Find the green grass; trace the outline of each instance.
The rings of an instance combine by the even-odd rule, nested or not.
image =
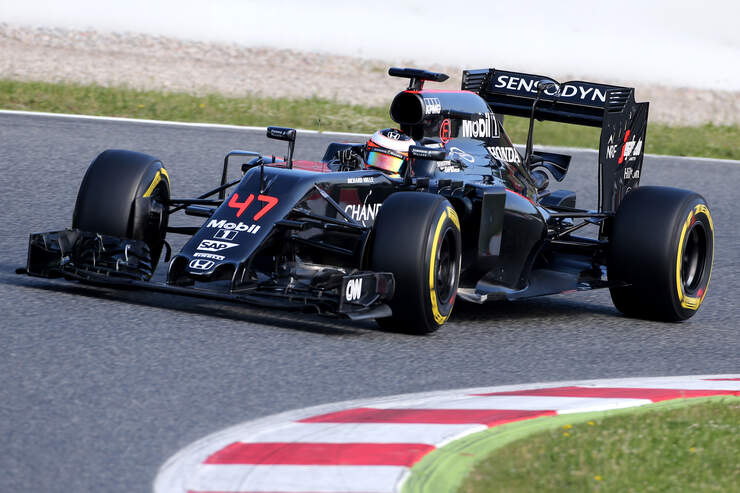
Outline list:
[[[389,117],[387,107],[368,107],[344,104],[317,98],[304,99],[268,98],[252,96],[233,98],[215,94],[202,96],[156,91],[142,91],[123,87],[111,88],[61,83],[27,82],[0,80],[0,108],[7,109],[192,122],[204,122],[259,126],[276,125],[328,131],[339,131],[369,133],[377,129],[393,125]],[[661,124],[649,124],[646,147],[648,153],[733,159],[740,160],[740,127],[707,125],[696,127],[673,127]],[[545,122],[536,124],[535,142],[540,144],[592,148],[598,148],[599,129]],[[504,126],[514,142],[525,143],[527,131],[527,119],[506,117]]]
[[[709,124],[695,127],[673,127],[665,124],[649,123],[646,142],[646,153],[682,156],[696,156],[740,160],[740,126],[717,126]],[[564,146],[598,149],[600,129],[596,128],[562,124],[553,122],[537,122],[535,128],[535,143]],[[519,143],[525,143],[528,130],[528,119],[507,116],[504,121],[504,126],[513,141]]]
[[[716,400],[672,409],[614,416],[571,425],[565,424],[556,429],[534,435],[497,450],[474,468],[460,488],[460,493],[507,492],[562,492],[566,491],[601,492],[740,492],[740,401]]]
[[[111,88],[70,84],[0,80],[0,108],[6,109],[123,117],[174,121],[220,123],[253,126],[275,125],[328,131],[367,132],[390,125],[387,108],[372,108],[343,104],[316,98],[297,100],[282,98],[263,98],[254,96],[231,98],[216,94],[197,96],[187,94],[153,91],[143,91],[127,88]]]

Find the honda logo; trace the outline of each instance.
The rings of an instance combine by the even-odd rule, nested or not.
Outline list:
[[[189,267],[193,269],[202,270],[207,270],[212,268],[216,263],[210,260],[198,259],[194,259],[189,263]]]

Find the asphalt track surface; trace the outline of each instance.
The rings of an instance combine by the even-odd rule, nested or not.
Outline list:
[[[380,331],[373,322],[359,323],[155,293],[111,290],[15,275],[15,269],[25,264],[28,233],[69,227],[78,185],[90,161],[105,148],[126,148],[151,153],[164,161],[172,178],[174,196],[192,196],[219,183],[222,155],[233,148],[283,154],[285,144],[269,140],[256,131],[62,119],[36,116],[0,115],[0,160],[3,228],[0,234],[0,396],[0,491],[149,491],[158,466],[179,449],[208,434],[243,421],[296,408],[343,400],[412,392],[574,379],[736,373],[740,367],[739,292],[740,256],[736,192],[740,177],[740,163],[646,157],[642,183],[683,187],[701,192],[711,205],[716,233],[716,255],[709,293],[698,315],[683,324],[667,324],[626,319],[613,308],[607,291],[568,294],[513,303],[499,302],[480,306],[458,303],[450,321],[435,335],[416,337]],[[578,191],[580,206],[595,206],[596,158],[594,152],[576,151],[564,187]],[[331,135],[298,134],[296,157],[311,159],[320,157]],[[174,224],[197,224],[197,218],[182,218]]]

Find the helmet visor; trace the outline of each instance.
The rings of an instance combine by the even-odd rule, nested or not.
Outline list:
[[[367,161],[367,165],[376,168],[383,170],[390,173],[399,174],[404,162],[404,158],[392,155],[378,150],[372,149],[368,152]]]

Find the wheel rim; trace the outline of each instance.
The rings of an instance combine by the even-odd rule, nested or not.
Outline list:
[[[697,291],[703,278],[708,251],[706,230],[701,222],[697,221],[691,227],[686,237],[683,252],[681,272],[681,279],[684,289],[687,294],[692,294]]]
[[[445,233],[443,240],[440,245],[437,257],[437,262],[435,276],[435,287],[439,301],[443,304],[449,303],[454,293],[459,265],[457,261],[458,256],[457,245],[452,229],[448,229]]]

